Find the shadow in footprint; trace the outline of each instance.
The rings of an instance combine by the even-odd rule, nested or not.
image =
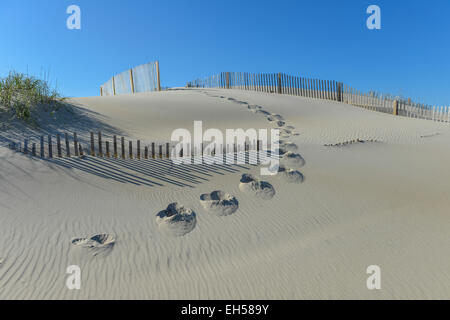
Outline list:
[[[164,235],[172,237],[178,237],[183,236],[190,232],[195,228],[197,221],[195,212],[191,209],[186,208],[182,206],[177,203],[172,203],[164,210],[160,211],[157,215],[156,222],[159,229]]]
[[[271,184],[265,181],[261,181],[255,178],[249,174],[243,174],[240,182],[239,189],[243,192],[257,197],[266,200],[272,199],[275,194],[275,190]]]
[[[116,242],[115,236],[108,234],[100,234],[94,236],[90,238],[74,238],[71,242],[74,248],[78,248],[83,250],[95,257],[100,256],[104,257],[110,254]]]
[[[200,197],[200,202],[202,206],[206,211],[214,214],[218,216],[227,216],[232,214],[236,212],[239,207],[239,203],[237,199],[233,196],[229,194],[222,191],[214,191],[209,194],[202,194]]]

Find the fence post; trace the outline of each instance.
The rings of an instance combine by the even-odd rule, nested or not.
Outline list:
[[[33,143],[32,146],[32,156],[36,156],[36,143]]]
[[[162,146],[163,145],[159,145],[159,158],[162,158],[163,157]]]
[[[332,85],[334,93],[334,100],[337,101],[338,101],[337,92],[337,83],[334,79],[332,82]]]
[[[299,94],[300,96],[304,96],[303,89],[303,81],[302,77],[299,77]]]
[[[121,153],[122,159],[125,159],[125,142],[124,137],[121,137]]]
[[[137,159],[141,160],[140,159],[141,157],[141,153],[140,140],[137,140]]]
[[[398,100],[394,100],[393,103],[393,115],[398,115],[398,110],[399,112],[398,107]]]
[[[134,93],[134,86],[133,73],[133,69],[130,69],[130,81],[131,93]]]
[[[109,141],[107,141],[105,142],[106,146],[106,157],[109,158],[110,156],[110,152]]]
[[[321,99],[325,99],[325,81],[323,80],[321,80],[321,89],[320,91],[321,95]]]
[[[148,150],[149,152],[148,147],[149,146],[145,146],[144,151],[144,155],[145,159],[148,159]]]
[[[155,151],[155,144],[156,143],[152,142],[152,147],[151,145],[152,151],[152,157],[154,160],[156,156]]]
[[[113,137],[113,154],[114,158],[117,158],[118,157],[117,146],[117,138],[115,134]]]
[[[337,84],[337,101],[342,102],[342,84],[343,83],[339,82]]]
[[[112,79],[113,89],[113,95],[116,95],[115,81],[115,77],[113,75]]]
[[[226,89],[230,89],[230,72],[226,72]]]
[[[293,95],[295,94],[295,83],[294,76],[289,76],[289,80],[290,94]]]
[[[102,97],[103,95],[103,89],[100,85],[100,93]]]
[[[166,158],[170,158],[170,144],[168,143],[166,143]]]
[[[60,134],[58,132],[57,137],[57,154],[60,159],[62,157],[62,153],[61,144]]]
[[[95,152],[94,137],[94,133],[92,132],[90,132],[90,147],[91,151],[90,149],[91,156],[95,156]]]
[[[132,146],[132,142],[130,139],[129,144],[129,159],[133,159],[133,153]]]
[[[130,79],[131,93],[134,94],[135,92],[134,83],[133,76],[133,72],[131,68],[130,71]]]
[[[100,131],[98,133],[98,153],[99,157],[102,157],[103,156],[102,147],[102,135]]]
[[[157,77],[157,90],[160,91],[161,91],[160,78],[160,74],[159,61],[156,61],[155,63],[156,67]]]
[[[327,96],[328,100],[333,100],[332,95],[332,90],[331,81],[329,80],[327,80]]]
[[[269,81],[268,74],[264,74],[264,80],[265,92],[270,92],[269,87]]]
[[[23,149],[24,154],[28,154],[28,141],[26,138],[24,141],[24,151]]]
[[[75,156],[79,156],[78,145],[77,134],[78,133],[74,132],[74,148]]]
[[[44,140],[44,136],[41,136],[40,139],[40,157],[43,158],[45,157]]]
[[[52,145],[52,139],[51,135],[48,135],[48,144],[49,158],[53,158]]]
[[[313,84],[314,82],[314,98],[317,98],[318,100],[319,96],[318,83],[318,79],[314,79],[313,82],[314,80]]]
[[[278,94],[281,94],[282,93],[281,82],[281,73],[278,73],[278,84],[277,82],[278,87],[277,90]]]
[[[65,134],[66,153],[66,156],[69,157],[71,157],[70,148],[69,140],[67,132]]]

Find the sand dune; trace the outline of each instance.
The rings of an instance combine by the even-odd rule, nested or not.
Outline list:
[[[279,175],[261,176],[257,165],[174,165],[167,159],[144,160],[103,159],[99,158],[41,160],[8,150],[5,143],[26,134],[37,134],[58,129],[51,120],[46,127],[32,131],[18,126],[1,132],[0,167],[0,299],[300,299],[304,298],[335,299],[413,299],[450,299],[450,242],[448,236],[450,225],[450,172],[447,168],[450,158],[450,128],[448,124],[378,113],[335,102],[264,93],[214,89],[180,89],[168,91],[131,95],[71,99],[70,103],[76,112],[76,121],[65,119],[60,130],[85,132],[85,142],[89,130],[102,130],[106,137],[115,134],[148,142],[168,142],[173,129],[181,128],[192,129],[194,120],[202,120],[205,128],[282,128],[282,166]],[[68,290],[65,284],[68,265],[79,265],[82,272],[81,290]],[[368,265],[380,265],[382,272],[382,289],[370,291],[366,286]]]

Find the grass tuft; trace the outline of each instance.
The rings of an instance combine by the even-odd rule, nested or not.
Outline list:
[[[50,87],[49,82],[37,78],[13,71],[8,74],[8,76],[0,79],[0,107],[5,109],[17,118],[29,123],[33,123],[33,112],[42,105],[47,109],[58,110],[61,104],[64,100],[57,91],[56,89]]]

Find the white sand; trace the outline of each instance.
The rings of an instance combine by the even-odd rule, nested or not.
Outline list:
[[[104,133],[122,132],[128,137],[151,141],[168,141],[172,130],[179,127],[192,128],[193,120],[204,120],[204,126],[218,128],[273,128],[276,122],[269,122],[262,113],[251,113],[245,105],[210,95],[223,96],[258,105],[268,112],[281,115],[289,129],[300,134],[286,139],[297,145],[304,162],[296,169],[304,175],[304,183],[287,183],[283,176],[261,177],[257,167],[250,165],[228,167],[194,166],[173,166],[162,160],[121,161],[86,159],[42,161],[0,147],[0,299],[241,299],[301,299],[306,298],[335,299],[427,298],[450,299],[450,169],[450,124],[391,116],[333,102],[234,90],[195,89],[112,97],[79,98],[72,101],[89,109],[89,126],[101,120]],[[194,229],[183,236],[172,237],[160,232],[155,216],[173,202],[193,210],[197,219]],[[239,201],[239,209],[232,214],[222,216],[205,210],[200,201],[200,195],[222,190]],[[271,184],[277,192],[273,198],[265,200],[241,191],[238,182],[245,172]],[[371,291],[366,288],[366,267],[379,264],[382,272],[382,289]],[[68,290],[65,285],[68,265],[80,265],[82,272],[81,290]],[[331,147],[323,146],[356,139],[378,141]],[[61,130],[81,130],[83,122],[71,123],[69,118]],[[17,136],[17,132],[3,131],[0,135],[4,139]],[[90,238],[104,233],[111,237]]]

